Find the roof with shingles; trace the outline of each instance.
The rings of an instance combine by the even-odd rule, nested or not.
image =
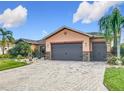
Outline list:
[[[72,31],[77,32],[79,33],[90,37],[90,35],[86,33],[84,33],[78,30],[75,30],[69,27],[65,26],[58,28],[57,30],[51,33],[42,39],[46,39],[61,31],[64,29],[68,29]]]
[[[72,31],[76,32],[80,34],[85,35],[92,38],[93,37],[100,37],[100,38],[104,36],[99,32],[91,32],[87,33],[80,31],[76,29],[73,29],[69,27],[65,26],[64,26],[62,27],[61,27],[55,31],[41,39],[42,40],[34,40],[21,38],[15,41],[17,42],[22,40],[22,41],[32,44],[37,44],[41,45],[45,44],[45,39],[46,39],[61,31],[64,29],[68,29]]]
[[[20,41],[22,41],[32,44],[36,44],[40,45],[44,44],[44,40],[34,40],[21,38],[17,40],[16,40],[15,44],[16,43]]]
[[[63,30],[64,29],[68,29],[72,31],[76,32],[80,34],[85,35],[89,37],[103,37],[100,32],[95,32],[87,33],[80,31],[76,29],[71,28],[66,26],[62,26],[64,27],[61,27],[55,31],[48,35],[43,38],[44,39],[46,39],[50,37]]]
[[[103,36],[103,34],[99,32],[89,32],[87,33],[93,36]]]

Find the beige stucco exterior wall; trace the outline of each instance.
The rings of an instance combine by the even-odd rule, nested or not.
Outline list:
[[[38,46],[39,45],[32,44],[31,47],[32,50],[34,51]]]
[[[51,43],[57,43],[72,42],[84,42],[82,44],[83,48],[82,51],[89,51],[90,50],[89,46],[89,42],[90,38],[88,36],[79,34],[79,33],[71,31],[67,29],[65,29],[52,36],[47,39],[46,40],[46,52],[51,52]],[[66,34],[63,33],[67,32],[66,33]]]

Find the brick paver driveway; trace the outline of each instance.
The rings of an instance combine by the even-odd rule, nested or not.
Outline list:
[[[64,61],[51,61],[45,60],[47,61],[41,60],[39,62],[26,66],[9,70],[3,71],[0,72],[0,90],[39,90],[60,90],[76,90],[74,91],[83,90],[93,90],[97,91],[98,90],[106,90],[106,89],[103,84],[103,76],[106,64],[104,63],[98,62],[100,63],[94,62],[82,62]]]

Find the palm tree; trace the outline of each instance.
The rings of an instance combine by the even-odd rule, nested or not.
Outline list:
[[[99,20],[100,30],[101,32],[105,39],[106,39],[107,45],[109,45],[109,48],[111,48],[111,45],[113,38],[111,26],[111,16],[104,16]]]
[[[121,36],[120,33],[121,35],[121,30],[124,26],[124,18],[121,14],[119,9],[117,8],[115,8],[112,13],[111,15],[105,16],[100,19],[99,23],[100,27],[100,31],[103,32],[106,39],[106,40],[110,42],[112,39],[114,42],[114,49],[116,49],[117,53],[117,57],[120,57],[120,40]]]
[[[120,57],[120,45],[121,35],[121,31],[124,26],[124,18],[121,14],[119,9],[117,8],[116,7],[113,11],[111,17],[112,15],[111,24],[112,22],[112,27],[114,38],[114,46],[116,50],[117,53],[117,57]]]
[[[0,28],[0,34],[2,38],[1,39],[0,43],[2,47],[2,52],[4,55],[6,45],[12,43],[14,43],[14,40],[12,32],[7,30],[8,29],[2,28]]]

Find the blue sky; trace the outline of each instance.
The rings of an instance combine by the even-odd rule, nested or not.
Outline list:
[[[32,39],[36,40],[40,39],[47,34],[48,34],[54,31],[60,27],[64,25],[69,26],[69,27],[77,29],[84,32],[94,32],[99,31],[98,21],[94,21],[88,24],[84,23],[83,23],[80,21],[73,23],[73,16],[76,12],[81,2],[77,1],[73,1],[53,2],[48,1],[46,2],[41,1],[39,2],[28,2],[22,1],[24,2],[15,1],[17,2],[8,1],[6,2],[0,2],[0,16],[7,8],[14,9],[20,5],[26,8],[27,10],[27,18],[25,22],[21,25],[17,27],[15,27],[7,28],[13,32],[14,36],[16,39],[23,38]],[[119,7],[123,16],[124,16],[124,4],[120,4]],[[106,13],[105,14],[111,13],[112,9],[113,8],[109,8],[109,11]],[[91,1],[90,3],[92,3]]]

